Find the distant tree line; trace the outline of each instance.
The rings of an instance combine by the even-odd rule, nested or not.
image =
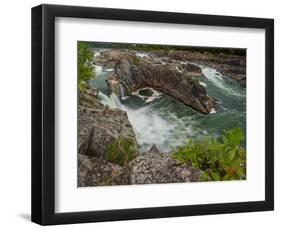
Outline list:
[[[162,50],[166,51],[171,50],[177,50],[193,52],[198,52],[202,53],[206,52],[214,54],[221,54],[219,53],[227,54],[243,56],[246,56],[246,49],[232,48],[207,47],[187,46],[164,45],[144,44],[140,44],[118,43],[96,42],[92,42],[91,45],[92,48],[105,48],[126,49],[130,49],[142,51],[155,51]]]

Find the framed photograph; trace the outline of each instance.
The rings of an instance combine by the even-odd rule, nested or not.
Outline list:
[[[32,9],[32,221],[42,225],[185,216],[274,210],[274,20],[269,19],[116,9],[50,5],[40,5]]]

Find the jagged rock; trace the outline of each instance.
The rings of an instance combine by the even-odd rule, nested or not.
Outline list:
[[[91,157],[85,155],[79,154],[78,155],[78,187],[94,186],[106,184],[108,180],[117,175],[121,172],[121,167],[116,164],[103,160],[99,158]]]
[[[149,150],[148,149],[147,153],[152,154],[160,154],[161,153],[155,144],[153,144]]]
[[[106,81],[108,85],[108,87],[112,93],[115,93],[116,95],[120,95],[120,83],[118,79],[113,75],[109,77],[106,80]]]
[[[189,63],[187,63],[179,65],[179,69],[182,71],[184,71],[184,73],[191,77],[202,77],[204,76],[201,70],[201,68],[193,64]]]
[[[178,100],[191,107],[203,113],[210,113],[215,107],[215,99],[207,95],[207,93],[204,86],[200,85],[199,81],[195,80],[190,76],[185,74],[180,73],[168,65],[154,65],[145,61],[140,61],[137,63],[132,63],[127,59],[123,59],[115,65],[115,77],[124,85],[127,90],[129,94],[141,88],[150,87],[174,97]],[[113,88],[116,86],[110,86],[109,89]]]

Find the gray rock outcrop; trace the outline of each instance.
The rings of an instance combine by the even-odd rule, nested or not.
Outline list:
[[[136,150],[137,148],[138,150],[137,143],[133,129],[126,112],[118,109],[113,109],[103,105],[99,103],[94,93],[90,95],[86,93],[94,91],[89,90],[84,92],[80,100],[80,104],[85,105],[90,105],[89,107],[83,106],[79,106],[78,111],[78,143],[79,153],[86,155],[103,159],[105,159],[106,151],[107,146],[112,143],[119,138],[123,138],[130,139],[134,145]],[[87,99],[87,101],[91,101],[91,103],[85,104],[84,98],[90,98],[91,100]]]
[[[200,85],[199,81],[193,79],[194,76],[190,73],[191,75],[184,74],[171,67],[170,65],[156,64],[152,64],[145,61],[140,61],[139,63],[135,64],[126,59],[123,59],[115,65],[115,74],[107,81],[110,89],[118,95],[120,86],[124,88],[127,94],[130,94],[135,91],[142,88],[149,87],[154,88],[154,89],[167,94],[175,98],[185,104],[203,113],[208,114],[216,107],[216,100],[208,95],[204,86]],[[193,70],[194,72],[195,66]]]

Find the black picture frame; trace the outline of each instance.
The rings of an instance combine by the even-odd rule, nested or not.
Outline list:
[[[270,19],[193,14],[116,9],[53,5],[41,5],[32,8],[32,211],[32,221],[42,225],[65,224],[91,222],[125,220],[136,219],[202,215],[273,210],[274,206],[274,20]],[[55,89],[55,49],[54,45],[55,39],[55,17],[63,17],[97,19],[119,20],[145,22],[184,24],[218,26],[265,29],[265,90],[266,94],[265,117],[265,137],[265,201],[195,205],[164,207],[96,211],[61,213],[55,213]]]

